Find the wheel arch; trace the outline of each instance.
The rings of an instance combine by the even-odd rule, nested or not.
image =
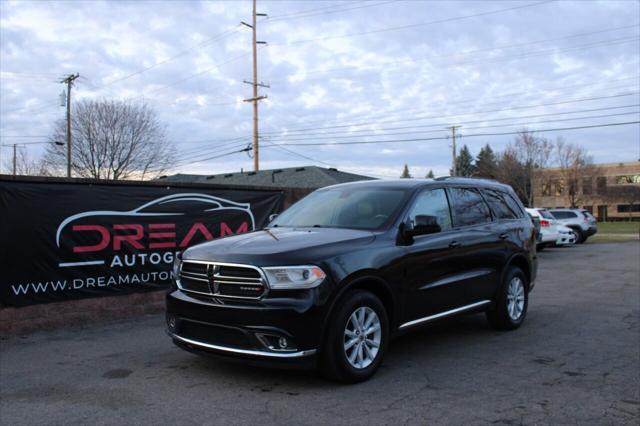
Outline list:
[[[398,312],[397,299],[394,295],[388,282],[373,271],[365,271],[345,279],[336,294],[327,313],[326,318],[330,318],[338,304],[348,292],[358,289],[368,290],[378,297],[384,306],[388,317],[390,333],[395,330]],[[322,337],[321,341],[324,342],[327,334],[327,325],[328,321],[325,321],[322,330]]]
[[[515,266],[522,270],[527,280],[527,288],[529,289],[530,284],[532,279],[532,272],[530,263],[524,255],[519,253],[513,255],[506,264],[501,277],[501,283],[504,281],[504,277],[508,270],[511,266]]]

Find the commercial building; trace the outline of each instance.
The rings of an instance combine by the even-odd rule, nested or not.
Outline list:
[[[548,168],[540,170],[536,179],[534,194],[535,206],[540,207],[555,208],[572,206],[572,201],[579,207],[589,210],[599,221],[616,220],[640,220],[640,161],[633,162],[597,164],[594,168],[594,175],[574,173],[575,178],[567,180],[566,176],[572,175],[559,168]]]

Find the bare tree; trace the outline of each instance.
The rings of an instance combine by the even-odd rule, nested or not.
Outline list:
[[[145,104],[137,104],[131,101],[95,100],[85,100],[74,104],[72,116],[72,172],[77,176],[98,179],[111,179],[115,180],[137,178],[142,179],[160,176],[172,165],[174,152],[166,136],[164,128],[160,124],[154,111]],[[67,162],[66,151],[49,146],[44,158],[45,163],[51,170],[64,171]],[[60,120],[56,125],[51,140],[66,140],[66,123]]]
[[[559,171],[560,176],[567,188],[567,196],[572,208],[577,208],[593,195],[592,183],[594,178],[601,175],[600,168],[593,164],[593,160],[585,148],[577,145],[565,142],[563,138],[559,137],[556,142],[556,154]],[[582,191],[579,187],[582,186]]]
[[[503,152],[499,154],[497,161],[496,173],[495,178],[501,182],[505,183],[511,186],[523,203],[528,204],[528,188],[526,168],[524,164],[519,159],[518,154],[512,145],[508,145]]]
[[[46,169],[42,161],[32,158],[27,152],[25,146],[18,146],[16,153],[15,174],[25,176],[38,176],[47,175]],[[4,158],[4,169],[8,171],[9,174],[13,174],[13,155],[9,158]]]
[[[524,179],[522,193],[528,206],[533,207],[534,203],[534,193],[540,179],[540,174],[538,170],[547,166],[553,149],[553,143],[544,138],[536,136],[531,132],[524,128],[516,137],[513,143],[508,146],[524,169]]]

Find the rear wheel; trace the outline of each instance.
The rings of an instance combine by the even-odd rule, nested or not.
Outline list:
[[[339,303],[330,319],[322,359],[324,373],[328,378],[347,383],[353,383],[366,380],[372,376],[379,366],[386,350],[388,338],[388,319],[383,303],[373,294],[363,290],[357,290],[347,294]]]
[[[512,330],[518,328],[524,320],[527,312],[528,304],[528,283],[525,275],[521,269],[517,267],[510,267],[505,276],[495,302],[495,306],[491,310],[487,311],[486,315],[489,322],[493,327],[502,330]]]
[[[540,243],[542,244],[538,244],[536,245],[536,249],[539,253],[539,251],[543,251],[546,247],[546,244],[544,243]]]

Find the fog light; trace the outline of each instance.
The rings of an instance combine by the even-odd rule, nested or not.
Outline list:
[[[174,316],[167,316],[167,324],[170,331],[174,332],[176,328],[176,320]]]
[[[288,342],[286,338],[282,337],[281,336],[278,340],[278,344],[281,350],[282,349],[286,349],[288,345]]]
[[[254,334],[262,344],[268,349],[274,351],[296,351],[295,343],[291,341],[285,337],[269,334],[259,333]]]

